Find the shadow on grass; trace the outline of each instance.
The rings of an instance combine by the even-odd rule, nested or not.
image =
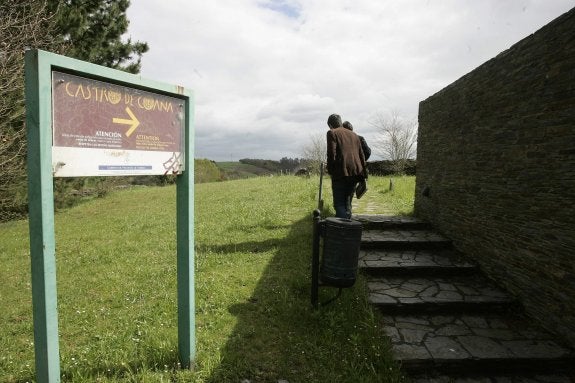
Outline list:
[[[303,331],[307,334],[309,325],[297,321],[301,316],[310,317],[309,301],[311,242],[311,226],[312,222],[311,217],[301,219],[292,225],[287,236],[281,239],[273,239],[218,246],[208,249],[219,253],[273,251],[274,255],[260,278],[252,295],[243,303],[232,305],[227,310],[237,318],[237,323],[221,354],[221,363],[207,381],[212,382],[239,382],[245,379],[254,382],[288,379],[288,375],[298,376],[298,356],[294,354],[294,342],[298,343]],[[292,365],[293,371],[285,371],[288,364]]]
[[[309,217],[302,218],[293,224],[287,236],[279,240],[266,240],[219,246],[213,251],[252,251],[275,248],[275,253],[260,278],[251,297],[244,302],[230,306],[227,310],[237,318],[237,323],[225,346],[221,351],[221,361],[206,381],[211,383],[234,382],[275,382],[283,380],[290,382],[368,382],[398,381],[397,368],[389,362],[389,344],[384,340],[375,324],[377,320],[366,303],[364,285],[358,282],[354,288],[344,290],[342,297],[328,306],[313,311],[310,301],[311,278],[312,220],[311,211]],[[320,288],[320,303],[334,296],[337,291],[332,288]],[[391,374],[390,379],[382,379],[384,369],[386,374]]]
[[[252,241],[240,243],[232,243],[224,245],[206,245],[199,246],[195,249],[205,252],[211,252],[221,254],[231,254],[236,252],[249,253],[253,253],[253,254],[277,250],[282,244],[283,240],[272,239],[261,241]]]

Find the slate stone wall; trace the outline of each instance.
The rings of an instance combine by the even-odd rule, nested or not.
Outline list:
[[[454,240],[455,246],[476,260],[490,276],[520,298],[530,315],[575,346],[575,8],[429,98],[420,103],[416,185],[415,214],[432,222],[437,229]]]

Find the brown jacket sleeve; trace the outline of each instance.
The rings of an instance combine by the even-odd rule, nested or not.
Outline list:
[[[331,129],[327,133],[327,171],[331,176],[335,170],[335,166],[337,155],[337,144],[336,139]]]

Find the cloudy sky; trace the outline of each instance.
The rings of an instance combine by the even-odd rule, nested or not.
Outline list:
[[[406,118],[417,118],[418,103],[435,93],[575,6],[575,0],[228,0],[206,1],[174,0],[133,0],[128,12],[130,23],[129,34],[133,40],[147,41],[151,49],[143,56],[142,77],[191,88],[195,94],[195,157],[223,161],[236,161],[242,158],[279,159],[283,157],[300,157],[302,147],[314,136],[325,134],[327,117],[333,112],[352,122],[356,131],[373,143],[377,138],[377,131],[368,124],[376,114],[388,114],[393,110]]]

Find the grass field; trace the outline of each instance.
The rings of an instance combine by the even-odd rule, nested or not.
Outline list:
[[[224,382],[277,382],[280,378],[291,382],[400,382],[402,378],[397,366],[390,359],[388,342],[382,334],[378,317],[368,305],[362,278],[337,301],[316,311],[310,305],[311,212],[317,205],[317,178],[286,177],[258,178],[196,185],[195,249],[196,257],[196,321],[197,355],[195,369],[191,371],[179,369],[177,358],[175,187],[143,187],[118,191],[57,214],[55,218],[61,374],[64,382]],[[0,224],[0,351],[0,381],[9,383],[34,381],[34,361],[28,232],[26,220]],[[398,205],[409,205],[413,191],[400,195],[398,186],[393,193],[388,190],[389,179],[371,177],[369,193],[358,202],[389,209],[387,199],[401,198],[407,201]],[[320,289],[320,300],[326,300],[336,293],[334,289]],[[323,187],[326,206],[331,199],[329,183]],[[412,188],[413,178],[400,181]]]

